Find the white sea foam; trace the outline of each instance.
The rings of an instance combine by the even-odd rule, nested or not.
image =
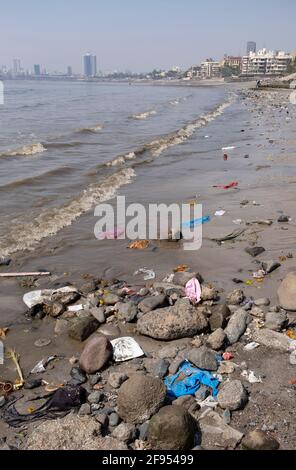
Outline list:
[[[0,153],[0,157],[21,156],[27,156],[34,155],[40,153],[41,153],[47,150],[41,143],[35,143],[33,144],[29,144],[15,150],[10,150]]]
[[[132,119],[136,119],[140,120],[142,119],[146,119],[151,116],[157,114],[155,110],[151,110],[151,111],[144,112],[137,114],[131,116]]]

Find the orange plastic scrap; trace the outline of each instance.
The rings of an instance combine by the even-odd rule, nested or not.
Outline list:
[[[296,385],[296,378],[292,379],[290,381],[291,386],[292,385]]]
[[[147,240],[139,240],[132,242],[128,247],[128,248],[133,249],[137,249],[141,250],[146,248],[148,247],[150,242]]]
[[[294,331],[290,330],[288,330],[286,334],[290,339],[295,340],[296,340],[296,335]]]
[[[9,329],[7,328],[0,328],[0,338],[3,339],[6,337],[6,333],[7,333]]]
[[[179,272],[183,272],[187,270],[188,268],[188,266],[186,265],[180,265],[178,266],[172,270],[176,273]]]

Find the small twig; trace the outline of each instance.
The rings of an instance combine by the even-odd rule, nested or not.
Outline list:
[[[16,367],[19,378],[19,382],[16,386],[16,388],[19,388],[23,386],[25,382],[21,368],[19,362],[19,356],[14,350],[10,349],[8,351],[8,356],[14,363]]]

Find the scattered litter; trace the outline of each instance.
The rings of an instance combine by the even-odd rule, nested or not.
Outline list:
[[[137,342],[131,337],[120,337],[122,338],[117,338],[111,341],[113,348],[113,357],[116,362],[122,362],[130,360],[136,358],[141,357],[145,354]]]
[[[258,280],[259,279],[264,279],[264,277],[265,277],[267,273],[262,269],[258,270],[258,271],[253,273],[253,278]]]
[[[0,339],[5,339],[6,335],[9,330],[9,328],[0,328]]]
[[[29,309],[30,308],[43,303],[47,300],[50,300],[53,295],[53,294],[60,293],[66,293],[77,292],[77,288],[69,286],[65,286],[65,287],[54,290],[48,289],[32,291],[27,293],[23,296],[23,300]]]
[[[189,267],[186,265],[179,265],[179,266],[173,269],[174,273],[180,272],[184,272],[184,271],[188,270]]]
[[[208,222],[210,222],[211,219],[210,216],[204,216],[204,217],[192,220],[188,222],[185,222],[182,224],[182,228],[194,228],[194,226],[202,225]]]
[[[204,370],[199,369],[193,366],[189,361],[185,360],[181,365],[177,373],[173,375],[166,378],[165,383],[169,395],[176,398],[187,395],[194,395],[201,385],[205,385],[212,389],[212,393],[215,398],[218,393],[218,389],[220,381],[214,377],[212,373]]]
[[[220,211],[216,211],[215,214],[215,216],[220,217],[224,216],[226,212],[227,211],[221,210]]]
[[[102,240],[107,239],[115,240],[116,239],[120,236],[125,233],[125,230],[121,228],[117,228],[119,229],[110,230],[112,231],[101,232],[97,234],[98,239]]]
[[[223,156],[223,160],[226,161],[228,160],[228,155],[225,153]]]
[[[70,312],[78,312],[84,309],[83,305],[81,304],[77,305],[71,305],[67,307],[67,310]]]
[[[254,342],[250,342],[252,343],[248,343],[244,348],[245,351],[252,351],[259,347],[260,345],[261,344]]]
[[[261,220],[256,220],[248,222],[247,221],[247,225],[262,225],[271,226],[273,223],[273,221],[269,219],[268,220],[266,219],[267,220],[259,219]]]
[[[218,403],[212,396],[208,396],[206,399],[200,402],[198,402],[198,405],[202,408],[209,408],[216,409],[218,405]]]
[[[17,390],[23,387],[24,383],[25,383],[21,367],[20,366],[20,361],[19,363],[20,358],[19,354],[17,354],[15,350],[11,349],[9,349],[7,353],[7,357],[11,359],[13,362],[16,368],[19,379],[15,380],[14,385],[14,390]]]
[[[0,382],[0,396],[5,396],[14,391],[14,386],[12,382],[7,381],[5,382]]]
[[[295,379],[291,379],[290,382],[290,384],[295,386],[296,384],[296,377]]]
[[[55,356],[50,356],[46,358],[43,359],[37,363],[31,371],[30,373],[33,374],[41,373],[46,371],[46,367],[49,363],[58,358],[58,356],[54,355]]]
[[[233,150],[237,147],[233,146],[227,146],[229,147],[224,147],[223,146],[222,151]]]
[[[33,272],[19,273],[21,272],[13,273],[0,273],[0,277],[35,277],[50,276],[51,274],[50,272],[42,271],[40,272]]]
[[[233,359],[234,358],[234,354],[229,352],[224,352],[222,356],[224,361],[229,361]]]
[[[227,185],[217,185],[213,186],[213,188],[222,189],[226,190],[238,187],[239,182],[232,182]]]
[[[201,298],[201,287],[199,281],[195,278],[194,278],[187,282],[187,283],[185,287],[186,298],[191,299],[189,300],[196,304],[198,304],[200,302]]]
[[[243,371],[241,375],[243,377],[247,379],[249,383],[253,384],[258,383],[262,383],[262,381],[261,377],[256,377],[254,372],[252,371]]]
[[[148,240],[138,240],[133,242],[127,247],[130,249],[136,249],[140,250],[144,249],[148,247],[150,243]]]
[[[296,335],[295,331],[291,330],[288,330],[286,333],[286,334],[290,339],[295,340],[296,340]]]
[[[174,278],[174,274],[169,274],[171,275],[168,275],[161,281],[167,283],[172,283]]]
[[[145,268],[141,268],[134,272],[134,276],[140,274],[144,274],[144,280],[148,280],[155,279],[156,275],[154,271],[152,270],[147,269],[149,268],[143,267]]]
[[[253,286],[254,282],[255,281],[248,279],[250,280],[247,280],[246,279],[245,284],[249,286]]]
[[[243,220],[241,219],[237,219],[233,220],[233,223],[236,225],[242,225],[243,224]]]

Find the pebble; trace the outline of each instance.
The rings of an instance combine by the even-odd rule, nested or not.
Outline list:
[[[294,351],[290,354],[289,361],[291,365],[296,365],[296,350]]]
[[[115,373],[110,373],[108,379],[108,384],[112,387],[116,389],[120,388],[120,387],[124,381],[125,382],[128,378],[128,377],[125,373],[121,373],[113,372]]]
[[[162,379],[167,375],[170,364],[170,362],[166,359],[161,359],[156,365],[154,371],[154,375],[159,378]]]
[[[70,374],[73,380],[70,382],[73,383],[76,385],[79,385],[84,384],[87,380],[85,373],[79,368],[77,367],[73,367],[70,372]]]
[[[255,300],[254,303],[256,307],[269,306],[270,304],[270,299],[266,298],[262,298]]]
[[[42,379],[29,379],[25,381],[24,389],[28,389],[29,390],[37,388],[41,386],[42,384]]]
[[[90,404],[86,403],[82,404],[79,410],[78,415],[81,416],[86,416],[91,414],[91,409]]]
[[[5,396],[0,396],[0,408],[4,406],[6,402],[6,400]]]
[[[113,427],[118,426],[121,420],[118,414],[114,412],[109,415],[109,426]]]
[[[89,378],[89,383],[92,387],[99,383],[102,379],[101,374],[97,373],[97,374],[90,375]]]
[[[246,253],[255,258],[256,257],[264,252],[265,252],[265,248],[261,247],[247,247],[245,250]]]
[[[92,404],[96,404],[100,403],[103,398],[103,393],[100,391],[95,391],[91,393],[90,393],[88,397],[88,402]]]

